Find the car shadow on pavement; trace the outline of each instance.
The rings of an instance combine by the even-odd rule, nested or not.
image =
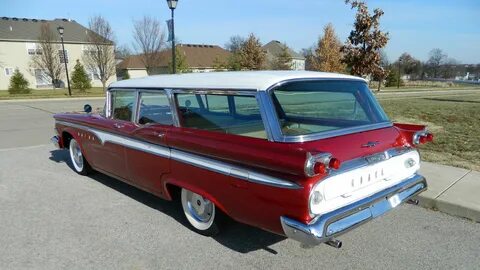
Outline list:
[[[269,246],[286,239],[285,237],[268,232],[262,230],[248,225],[236,222],[232,220],[228,220],[222,233],[212,238],[229,249],[242,253],[247,253],[261,249],[273,254],[278,253]],[[149,207],[157,210],[171,217],[184,226],[190,227],[184,216],[182,208],[178,200],[174,201],[167,201],[147,192],[141,190],[128,184],[98,172],[95,172],[88,177],[137,201]],[[66,163],[73,171],[73,167],[69,158],[68,151],[56,149],[52,151],[49,159],[57,163]],[[199,234],[198,237],[204,237]]]

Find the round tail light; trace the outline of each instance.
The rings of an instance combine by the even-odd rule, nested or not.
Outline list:
[[[325,174],[326,172],[326,165],[322,162],[316,162],[314,166],[314,170],[315,174]]]
[[[329,168],[335,169],[335,170],[339,169],[341,164],[340,160],[339,160],[336,158],[331,158],[329,162]]]
[[[433,141],[433,137],[434,137],[432,133],[428,133],[426,136],[426,138],[428,142],[432,142]]]

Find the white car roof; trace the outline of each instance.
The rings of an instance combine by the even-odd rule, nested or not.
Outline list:
[[[345,79],[366,81],[362,78],[343,74],[322,72],[302,71],[236,71],[232,72],[216,72],[194,73],[189,73],[165,75],[156,75],[120,81],[110,84],[109,88],[163,88],[204,89],[224,89],[247,90],[252,90],[263,91],[280,82],[289,80],[300,79]]]

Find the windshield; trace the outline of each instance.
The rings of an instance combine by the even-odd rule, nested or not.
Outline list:
[[[287,136],[304,135],[362,126],[366,126],[379,123],[389,123],[389,119],[373,96],[366,83],[361,81],[316,81],[294,82],[285,84],[276,88],[273,92],[273,100],[280,123],[283,135]]]

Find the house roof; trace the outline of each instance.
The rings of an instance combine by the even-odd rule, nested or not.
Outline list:
[[[189,68],[212,68],[218,63],[226,62],[231,53],[224,49],[216,45],[185,44],[180,44],[176,46],[179,52],[184,55]],[[142,60],[142,55],[133,55],[123,60],[117,67],[121,69],[146,69]],[[154,67],[168,67],[168,65],[171,60],[171,49],[160,52],[159,63]]]
[[[364,81],[364,79],[357,77],[342,74],[306,71],[239,71],[235,72],[218,72],[196,73],[186,73],[170,75],[157,75],[140,78],[119,81],[112,83],[109,87],[151,88],[182,88],[205,89],[224,89],[247,90],[252,90],[263,91],[276,84],[283,81],[298,79],[346,79]]]
[[[270,59],[281,53],[283,45],[280,41],[274,40],[273,40],[261,47],[267,52],[267,57]],[[287,47],[287,49],[292,58],[297,59],[305,59],[302,55],[298,53],[291,49],[292,48]]]
[[[48,23],[51,29],[54,33],[58,33],[57,27],[62,26],[64,27],[64,43],[87,43],[87,34],[90,30],[73,20],[65,19],[57,19],[51,20],[8,17],[0,17],[0,40],[5,41],[28,41],[33,42],[38,41],[41,31],[41,25],[44,23]],[[58,34],[58,42],[60,42],[60,37]]]

